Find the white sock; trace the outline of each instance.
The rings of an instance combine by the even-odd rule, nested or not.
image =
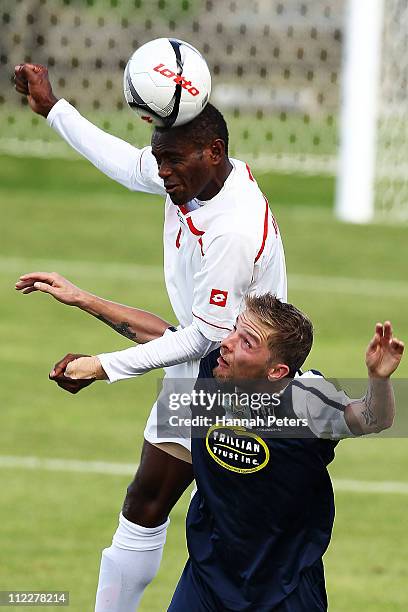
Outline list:
[[[120,514],[118,528],[113,538],[111,546],[103,550],[101,561],[99,579],[96,597],[95,612],[135,612],[145,588],[154,578],[159,568],[166,536],[169,519],[163,524],[154,528],[146,528],[133,523]]]

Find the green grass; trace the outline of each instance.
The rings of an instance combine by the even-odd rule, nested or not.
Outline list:
[[[127,193],[82,161],[35,160],[0,157],[0,339],[1,401],[0,434],[1,454],[138,463],[144,424],[157,386],[158,373],[111,386],[100,383],[73,398],[46,380],[51,365],[67,351],[99,352],[129,346],[128,342],[94,319],[40,295],[21,296],[12,289],[17,276],[43,261],[59,262],[57,270],[84,287],[105,297],[146,308],[174,320],[162,281],[162,226],[163,208],[159,198]],[[400,337],[408,339],[408,314],[404,290],[387,293],[389,280],[401,287],[407,279],[405,250],[407,227],[351,226],[334,221],[331,211],[334,187],[332,178],[294,177],[272,174],[259,177],[263,188],[268,195],[284,237],[289,277],[353,278],[357,291],[335,292],[331,284],[318,286],[312,279],[299,287],[289,285],[289,299],[308,312],[316,326],[316,342],[308,364],[333,377],[364,377],[364,350],[377,319],[391,318]],[[109,544],[128,479],[117,476],[42,472],[1,468],[2,502],[0,513],[0,589],[70,589],[72,611],[92,610],[100,550]],[[406,591],[408,541],[405,496],[338,492],[334,537],[325,562],[332,612],[382,611],[403,612],[408,606]],[[405,439],[347,441],[340,444],[331,472],[335,478],[406,481],[407,452]],[[189,496],[185,496],[173,513],[164,560],[158,577],[146,592],[141,612],[158,612],[165,610],[186,558],[183,523]],[[358,294],[359,280],[377,282],[378,292],[373,295]],[[407,359],[398,373],[401,379],[408,376]]]

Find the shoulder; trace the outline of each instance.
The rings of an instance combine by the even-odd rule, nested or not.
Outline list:
[[[238,185],[231,186],[228,191],[222,194],[222,201],[218,202],[216,206],[217,210],[211,210],[212,214],[208,224],[208,239],[213,239],[217,237],[226,235],[240,237],[247,240],[253,241],[257,244],[259,239],[259,235],[262,235],[265,221],[265,215],[268,214],[268,206],[266,201],[259,189],[254,193],[248,193]]]
[[[349,400],[342,390],[338,390],[333,382],[325,378],[319,370],[311,369],[293,378],[292,387],[300,392],[298,393],[306,397],[310,406],[311,402],[316,407],[330,407],[343,412]]]
[[[234,227],[246,233],[252,233],[264,225],[265,218],[265,214],[269,212],[269,205],[266,197],[262,192],[253,176],[247,163],[233,159],[232,162],[234,166],[234,175],[228,190],[227,189],[225,195],[227,202],[226,209],[233,211],[234,221]]]
[[[351,400],[343,390],[339,390],[333,382],[326,379],[314,370],[310,370],[297,377],[291,382],[292,396],[292,406],[295,413],[303,418],[307,419],[308,426],[317,437],[335,440],[350,437],[351,433],[345,419],[345,409]]]
[[[250,170],[248,164],[239,160],[231,159],[231,162],[233,166],[233,175],[231,180],[226,191],[226,195],[229,193],[233,195],[233,199],[236,205],[242,205],[248,213],[249,205],[262,206],[264,209],[265,198]]]

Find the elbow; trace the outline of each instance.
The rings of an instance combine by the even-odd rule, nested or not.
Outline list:
[[[385,421],[383,425],[383,430],[389,429],[393,426],[394,422],[394,416],[392,416],[392,417]]]
[[[379,423],[376,425],[374,433],[381,433],[381,432],[391,428],[393,426],[394,422],[394,417],[392,416]]]

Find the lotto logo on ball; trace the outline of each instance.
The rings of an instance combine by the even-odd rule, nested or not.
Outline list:
[[[216,306],[225,307],[227,302],[228,293],[229,292],[216,289],[212,289],[209,303]]]
[[[186,90],[193,96],[197,96],[200,92],[196,87],[192,86],[192,82],[188,80],[183,76],[177,74],[168,68],[162,63],[153,68],[154,71],[157,72],[170,79],[171,78],[176,77],[173,79],[176,84],[180,84],[182,88]]]

